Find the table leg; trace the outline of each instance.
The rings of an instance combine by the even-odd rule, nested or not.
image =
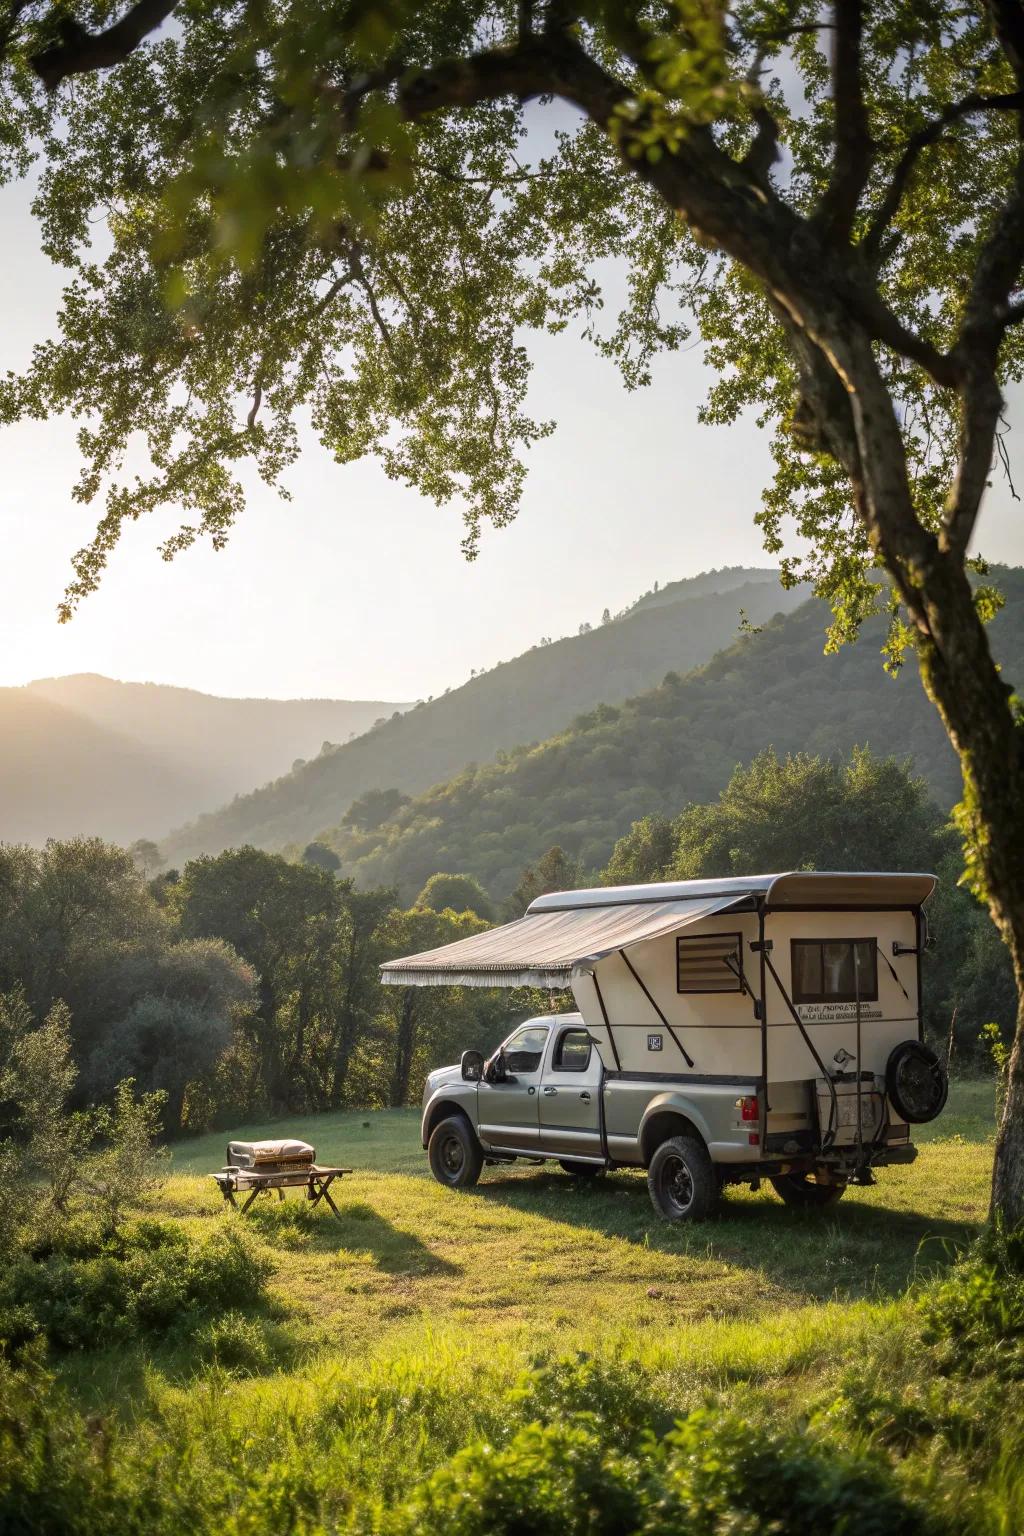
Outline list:
[[[322,1187],[322,1196],[338,1220],[341,1221],[342,1217],[330,1193],[329,1184],[334,1181],[329,1179]]]
[[[241,1214],[245,1214],[253,1203],[258,1194],[262,1192],[260,1187],[256,1186],[252,1190],[241,1208]]]

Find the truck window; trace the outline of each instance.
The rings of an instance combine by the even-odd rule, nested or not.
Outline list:
[[[513,1073],[530,1073],[539,1070],[542,1055],[548,1036],[548,1029],[534,1026],[521,1028],[504,1044],[503,1053],[508,1070]]]
[[[677,941],[677,991],[681,993],[704,992],[736,992],[744,990],[742,956],[742,941],[740,933],[725,933],[688,936],[678,936]]]
[[[877,975],[877,940],[873,938],[841,940],[791,940],[793,1003],[855,1002],[859,993],[860,1001],[876,1001],[878,996]]]
[[[552,1066],[554,1070],[578,1072],[585,1071],[589,1064],[591,1051],[591,1039],[586,1028],[566,1029],[561,1035],[556,1046]]]

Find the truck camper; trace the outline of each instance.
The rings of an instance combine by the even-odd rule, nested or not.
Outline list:
[[[924,873],[801,872],[570,891],[539,896],[522,919],[434,950],[390,961],[381,968],[385,984],[571,989],[577,1011],[529,1019],[516,1027],[489,1060],[468,1050],[459,1064],[430,1073],[424,1091],[422,1137],[435,1178],[456,1190],[476,1184],[485,1163],[554,1160],[575,1177],[592,1177],[617,1167],[645,1167],[654,1208],[670,1220],[700,1219],[712,1211],[724,1184],[769,1181],[787,1204],[828,1207],[852,1184],[871,1184],[877,1167],[913,1161],[912,1127],[940,1114],[948,1089],[944,1068],[922,1038],[921,957],[927,932],[924,908],[936,878]]]

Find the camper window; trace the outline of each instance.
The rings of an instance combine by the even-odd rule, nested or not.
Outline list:
[[[793,1003],[855,1002],[859,995],[860,1001],[876,1001],[878,996],[876,955],[878,941],[873,938],[839,940],[791,940]]]
[[[677,936],[677,989],[678,993],[707,992],[737,992],[743,990],[742,955],[741,935],[736,933]]]

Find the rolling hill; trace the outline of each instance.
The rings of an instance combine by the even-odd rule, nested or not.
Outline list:
[[[94,722],[76,712],[24,688],[0,688],[0,841],[41,844],[49,837],[69,837],[83,832],[126,843],[150,831],[156,807],[202,803],[202,774],[168,762],[136,740]]]
[[[845,757],[856,744],[913,761],[941,805],[949,808],[960,795],[959,766],[934,709],[923,692],[912,657],[896,680],[884,673],[879,653],[884,631],[881,621],[867,625],[859,642],[833,655],[823,654],[823,605],[812,600],[724,651],[686,678],[671,674],[660,685],[616,707],[602,703],[542,744],[517,749],[485,767],[472,767],[414,799],[370,830],[341,824],[325,837],[341,856],[343,871],[364,884],[395,884],[408,900],[437,870],[473,873],[494,897],[509,894],[524,866],[556,842],[594,868],[606,862],[614,842],[637,819],[649,813],[675,814],[689,801],[710,800],[721,791],[734,768],[771,744],[780,754],[799,750]],[[993,645],[1010,679],[1024,675],[1024,570],[999,569],[992,574],[1008,601],[991,626]]]
[[[175,865],[195,855],[248,843],[271,850],[302,843],[339,821],[354,800],[369,790],[392,786],[410,795],[500,751],[549,736],[579,712],[603,702],[616,703],[657,683],[669,668],[686,673],[736,638],[741,608],[754,623],[795,608],[806,594],[781,589],[776,570],[734,568],[681,581],[647,595],[615,620],[581,634],[537,647],[402,715],[394,716],[364,735],[171,834],[163,843],[164,855]]]
[[[325,741],[342,742],[397,706],[373,701],[229,699],[164,685],[119,682],[92,673],[38,680],[22,688],[0,689],[0,840],[39,842],[50,836],[92,833],[126,843],[215,806],[241,787],[251,787],[287,769],[297,757],[316,756]]]

